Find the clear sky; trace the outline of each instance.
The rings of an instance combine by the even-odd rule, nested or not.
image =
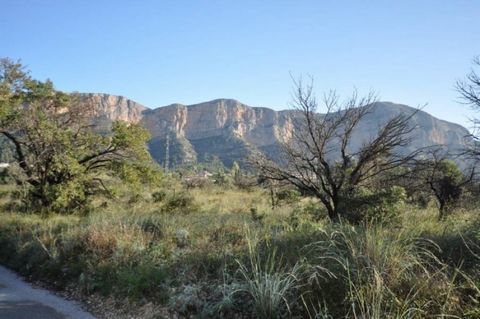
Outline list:
[[[149,107],[156,107],[176,102],[190,104],[218,98],[234,98],[250,105],[283,109],[288,107],[292,85],[290,75],[310,74],[314,77],[317,94],[333,89],[346,96],[356,87],[363,94],[372,89],[378,92],[381,100],[417,106],[429,103],[425,110],[440,118],[468,125],[467,117],[473,113],[459,103],[453,84],[470,70],[472,58],[480,53],[480,0],[329,1],[279,0],[158,1],[84,0],[0,0],[0,56],[21,59],[38,79],[52,78],[58,89],[67,91],[100,92],[123,95]]]

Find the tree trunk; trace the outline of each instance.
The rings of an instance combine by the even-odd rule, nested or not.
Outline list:
[[[443,201],[439,201],[439,221],[441,221],[445,219],[445,217],[446,203]]]
[[[338,211],[335,207],[327,207],[327,212],[330,220],[334,223],[338,223],[340,220],[340,215]]]
[[[275,196],[275,192],[272,186],[270,188],[270,193],[271,205],[272,209],[275,209],[276,205]]]

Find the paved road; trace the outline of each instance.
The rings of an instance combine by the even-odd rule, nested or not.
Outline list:
[[[92,315],[82,310],[77,304],[54,295],[48,291],[43,289],[34,288],[24,281],[11,271],[5,268],[0,266],[0,319],[92,319],[96,319]]]

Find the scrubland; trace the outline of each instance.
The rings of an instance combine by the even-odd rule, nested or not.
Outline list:
[[[314,199],[291,194],[272,207],[268,191],[261,188],[239,189],[233,186],[206,185],[202,187],[188,189],[175,178],[169,176],[158,189],[133,189],[119,187],[113,197],[97,196],[89,212],[67,214],[22,211],[11,186],[1,186],[2,210],[0,218],[0,262],[28,277],[89,302],[94,312],[106,317],[176,318],[480,318],[480,207],[459,208],[443,221],[438,221],[435,203],[422,208],[406,201],[393,220],[350,224],[346,222],[332,223],[326,219],[321,207]]]

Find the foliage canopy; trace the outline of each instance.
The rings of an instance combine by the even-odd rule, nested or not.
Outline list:
[[[79,94],[67,94],[56,90],[50,80],[44,82],[33,79],[20,63],[7,59],[0,59],[0,132],[8,141],[12,149],[15,165],[19,168],[14,176],[17,182],[28,186],[28,203],[62,210],[81,207],[85,205],[89,196],[107,190],[103,179],[108,176],[117,176],[129,182],[137,182],[144,178],[153,176],[150,156],[145,144],[149,137],[148,131],[138,125],[118,121],[112,123],[111,132],[107,134],[101,134],[96,131],[95,118],[95,105],[89,104]]]

